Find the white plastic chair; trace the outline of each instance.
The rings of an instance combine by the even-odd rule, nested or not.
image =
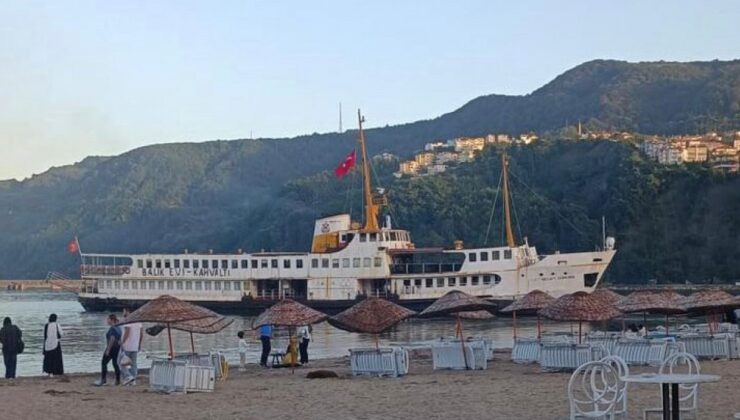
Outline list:
[[[619,394],[617,398],[617,406],[615,409],[615,416],[621,416],[626,419],[627,415],[627,411],[628,407],[627,402],[627,392],[628,384],[620,379],[618,386]],[[609,365],[616,370],[619,378],[629,375],[629,368],[625,361],[620,356],[611,355],[603,358],[599,361]]]
[[[677,353],[664,361],[659,370],[659,374],[679,374],[696,375],[700,374],[700,367],[699,363],[695,357],[689,353]],[[686,414],[693,416],[693,418],[697,419],[698,403],[698,392],[699,384],[679,384],[679,407],[682,418]],[[662,414],[663,408],[651,408],[644,410],[644,419],[647,420],[650,414],[655,413]]]
[[[598,361],[584,364],[574,371],[568,383],[568,394],[571,420],[586,418],[593,418],[614,419],[619,397],[619,377],[616,369],[607,363]]]

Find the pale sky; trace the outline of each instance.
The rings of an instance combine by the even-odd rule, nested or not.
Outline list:
[[[0,0],[0,179],[23,178],[55,166],[73,163],[89,155],[114,155],[142,145],[165,142],[258,137],[279,137],[337,130],[339,101],[343,102],[346,127],[352,127],[351,113],[361,106],[370,127],[428,119],[453,110],[474,97],[489,93],[527,94],[580,62],[598,58],[644,61],[665,60],[680,61],[740,58],[740,1],[456,1],[193,1],[137,0],[61,1]]]

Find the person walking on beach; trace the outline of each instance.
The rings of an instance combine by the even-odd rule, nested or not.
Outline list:
[[[124,376],[124,385],[135,385],[138,373],[137,362],[138,351],[140,351],[143,338],[143,327],[141,323],[132,323],[123,325],[121,344],[121,348],[119,364],[122,368]],[[130,312],[128,308],[125,308],[123,314],[124,320],[127,318]],[[128,358],[127,363],[122,365],[120,361],[124,356]]]
[[[239,340],[238,343],[238,350],[240,358],[240,362],[239,369],[241,371],[246,371],[245,363],[246,365],[246,355],[248,347],[246,341],[243,336],[245,336],[243,331],[239,331],[237,334]]]
[[[301,340],[299,345],[300,359],[300,363],[303,365],[308,364],[309,360],[307,351],[311,338],[311,333],[312,327],[308,325],[298,328],[298,336]]]
[[[15,325],[13,325],[11,319],[8,317],[4,317],[3,326],[0,330],[0,343],[2,346],[3,359],[6,371],[5,376],[6,379],[14,379],[16,375],[17,355],[23,352],[24,348],[24,344],[22,340],[22,331]]]
[[[109,327],[106,333],[106,348],[103,355],[101,365],[101,378],[93,384],[96,386],[103,386],[107,384],[107,371],[108,363],[111,361],[115,372],[115,385],[120,385],[120,369],[118,363],[118,357],[120,349],[121,332],[120,328],[116,326],[118,319],[115,314],[110,314],[107,319],[107,323]]]
[[[51,314],[47,323],[44,328],[43,363],[43,372],[47,374],[56,376],[64,374],[63,363],[63,359],[61,345],[61,340],[63,332],[57,321],[57,314]]]
[[[260,366],[267,367],[268,358],[270,354],[271,348],[271,341],[273,329],[271,325],[264,325],[260,327],[260,340],[262,344],[262,351],[260,361]]]

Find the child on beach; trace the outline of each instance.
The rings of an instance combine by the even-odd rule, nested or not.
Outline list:
[[[246,340],[244,338],[244,331],[239,331],[237,335],[239,339],[238,344],[238,348],[240,359],[240,364],[239,371],[246,371],[245,364],[246,362],[247,344]]]

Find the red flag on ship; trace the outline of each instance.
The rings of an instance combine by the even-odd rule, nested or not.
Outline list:
[[[355,166],[356,160],[356,150],[353,149],[345,158],[336,168],[334,172],[336,177],[341,178],[348,174],[351,169]]]
[[[74,239],[68,243],[67,248],[68,252],[71,253],[77,253],[79,250],[79,245],[77,240],[76,238]]]

